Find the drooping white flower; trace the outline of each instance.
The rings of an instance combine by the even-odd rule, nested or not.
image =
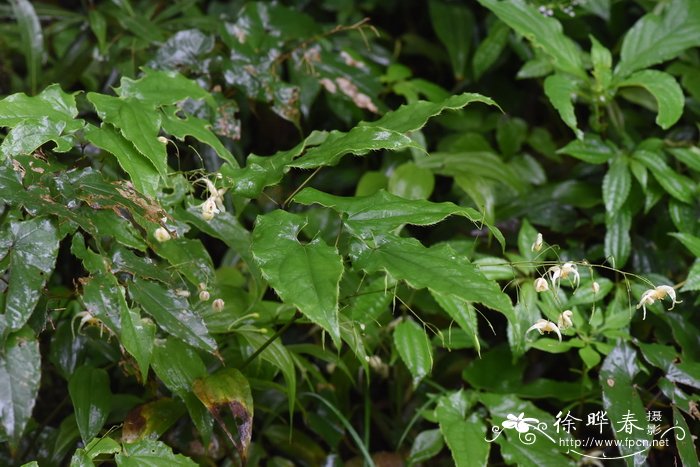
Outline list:
[[[540,319],[527,330],[526,334],[533,330],[537,330],[541,335],[545,332],[555,332],[561,342],[562,338],[561,333],[557,324],[545,319]]]
[[[213,219],[215,215],[220,213],[222,211],[217,207],[216,201],[213,197],[209,197],[203,202],[201,206],[202,214],[202,218],[207,221],[209,221]]]
[[[541,278],[537,278],[534,282],[534,285],[536,292],[542,292],[546,291],[550,288],[546,279],[542,277],[539,277]]]
[[[223,310],[225,305],[224,299],[218,298],[212,302],[212,308],[215,312],[219,312]]]
[[[573,313],[571,310],[565,310],[565,311],[561,313],[558,319],[558,327],[562,330],[572,327],[573,325],[572,319]]]
[[[507,420],[503,421],[502,424],[503,428],[508,429],[516,429],[520,433],[527,433],[532,425],[539,423],[539,420],[534,418],[528,418],[524,417],[524,412],[516,416],[512,414],[507,414]]]
[[[215,185],[207,178],[202,178],[198,181],[203,181],[207,187],[208,197],[200,206],[202,212],[202,216],[204,220],[208,221],[214,218],[215,215],[226,210],[223,201],[223,197],[227,189],[217,189]]]
[[[572,262],[567,262],[559,266],[553,266],[547,271],[549,275],[552,286],[556,288],[558,283],[560,283],[562,279],[567,279],[570,275],[573,276],[573,281],[576,287],[578,287],[580,280],[580,276],[577,270],[577,266]]]
[[[535,252],[539,252],[542,248],[543,244],[543,236],[542,234],[538,232],[536,238],[535,242],[533,243],[531,247],[531,251]]]
[[[662,285],[645,291],[635,309],[643,308],[643,320],[646,316],[646,305],[652,305],[657,300],[662,300],[667,296],[671,299],[672,303],[670,308],[667,310],[672,310],[676,303],[682,303],[676,300],[676,293],[672,286]]]

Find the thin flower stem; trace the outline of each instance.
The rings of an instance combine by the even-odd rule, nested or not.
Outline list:
[[[238,369],[242,370],[249,364],[259,355],[270,345],[278,338],[295,322],[302,317],[301,313],[297,311],[295,315],[281,328],[276,331],[273,335],[245,360]]]

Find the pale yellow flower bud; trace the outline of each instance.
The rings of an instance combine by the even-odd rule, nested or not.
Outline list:
[[[210,298],[210,293],[206,290],[201,290],[199,294],[199,300],[202,301],[208,301]]]
[[[212,305],[212,309],[217,312],[219,312],[223,310],[225,305],[225,303],[223,299],[219,298],[213,301]]]
[[[592,289],[594,294],[595,294],[599,293],[600,289],[600,286],[598,282],[594,281],[592,284]]]
[[[154,235],[155,239],[159,242],[165,242],[171,239],[171,236],[168,230],[163,227],[160,227],[155,230]]]
[[[537,278],[534,282],[534,285],[536,292],[542,292],[546,291],[550,288],[546,279],[542,277],[539,277],[541,278]]]
[[[531,251],[535,252],[539,252],[542,248],[543,244],[543,237],[541,233],[537,233],[537,236],[535,241],[532,245],[531,247]]]

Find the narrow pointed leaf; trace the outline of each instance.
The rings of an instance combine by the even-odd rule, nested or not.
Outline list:
[[[155,325],[151,320],[141,318],[138,312],[125,307],[121,311],[121,343],[124,347],[135,359],[139,367],[141,374],[141,381],[146,383],[149,368],[152,356],[156,329]]]
[[[572,129],[579,140],[583,138],[583,132],[577,127],[577,118],[574,109],[573,101],[578,91],[578,83],[575,79],[565,75],[559,74],[555,74],[546,78],[544,84],[544,91],[550,101],[566,125]]]
[[[105,424],[110,411],[112,394],[110,389],[109,376],[105,370],[93,368],[88,366],[82,366],[77,368],[69,380],[68,389],[75,413],[77,423],[83,442],[86,443],[96,436]]]
[[[603,194],[603,198],[607,213],[614,214],[619,210],[625,202],[629,194],[631,186],[631,177],[626,158],[622,157],[617,157],[612,163],[603,180],[602,190]]]
[[[393,336],[395,346],[401,358],[406,365],[413,377],[413,384],[415,388],[423,378],[429,375],[433,365],[432,350],[430,340],[421,326],[411,319],[405,319],[397,325],[394,331]]]
[[[653,96],[657,103],[657,115],[656,122],[662,129],[667,129],[674,125],[680,118],[683,112],[684,102],[685,101],[682,89],[673,76],[667,73],[656,70],[644,70],[635,73],[627,78],[618,85],[619,87],[636,86],[644,88]]]

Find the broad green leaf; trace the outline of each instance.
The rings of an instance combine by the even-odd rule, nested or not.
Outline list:
[[[626,439],[634,440],[644,444],[637,447],[632,447],[622,444],[618,447],[622,455],[636,454],[630,457],[628,464],[634,458],[635,465],[644,460],[649,449],[651,438],[646,429],[646,411],[633,382],[634,378],[639,371],[638,358],[634,349],[627,343],[621,340],[605,359],[600,371],[599,379],[602,390],[604,408],[616,438],[624,443]],[[629,420],[629,424],[624,424],[625,420]]]
[[[121,446],[113,439],[107,436],[95,438],[87,444],[84,448],[90,459],[93,459],[101,455],[105,455],[115,454],[121,451]]]
[[[435,179],[433,174],[430,170],[416,166],[414,162],[408,162],[401,165],[395,169],[389,178],[388,183],[388,190],[390,193],[403,198],[415,200],[416,199],[428,199],[432,193],[435,185]]]
[[[396,326],[393,335],[394,344],[402,360],[406,365],[413,377],[413,386],[417,387],[421,380],[430,374],[433,365],[432,348],[428,337],[422,327],[410,318],[406,318]]]
[[[575,42],[563,33],[561,23],[554,18],[543,16],[536,7],[521,0],[500,1],[496,0],[478,0],[481,4],[492,11],[505,23],[532,42],[535,47],[539,48],[552,59],[552,65],[559,71],[581,78],[586,78],[586,73],[583,65],[582,54]]]
[[[193,348],[173,338],[168,338],[163,342],[157,341],[153,349],[153,358],[152,365],[156,374],[170,391],[183,398],[185,394],[191,391],[192,385],[194,381],[207,375],[207,370],[201,358]]]
[[[132,443],[145,438],[158,438],[163,434],[182,416],[186,413],[185,407],[181,402],[168,398],[160,398],[160,399],[140,405],[130,411],[124,420],[124,424],[122,428],[122,440],[126,443]]]
[[[637,86],[644,88],[654,97],[657,103],[658,112],[656,122],[662,129],[667,129],[674,125],[680,118],[683,112],[684,102],[684,96],[682,90],[676,80],[670,74],[656,70],[643,70],[633,74],[618,84],[618,87]],[[700,15],[700,8],[697,13]],[[700,18],[699,19],[699,29],[700,27]]]
[[[87,125],[85,132],[85,137],[89,142],[103,150],[113,154],[122,168],[129,175],[137,190],[144,194],[155,198],[157,193],[160,178],[158,172],[152,162],[145,156],[138,151],[131,143],[115,130],[113,126],[108,124],[104,124],[99,128],[93,125]]]
[[[131,98],[125,99],[91,92],[87,94],[87,98],[94,106],[98,115],[104,122],[114,125],[128,141],[132,143],[141,154],[148,158],[161,176],[165,178],[168,172],[166,146],[158,140],[158,134],[160,130],[161,120],[160,114],[150,105],[142,101]]]
[[[494,281],[486,279],[480,271],[464,257],[458,254],[448,245],[437,245],[427,248],[412,238],[403,238],[387,235],[375,239],[375,245],[355,244],[352,253],[354,266],[370,273],[384,271],[397,280],[404,280],[410,287],[418,289],[426,288],[436,293],[452,295],[469,302],[476,302],[503,313],[509,320],[514,318],[512,304],[509,297],[501,291],[500,286]]]
[[[31,416],[39,389],[41,373],[41,356],[39,348],[39,343],[29,328],[25,328],[9,336],[2,347],[2,352],[0,356],[0,410],[2,414],[0,418],[3,434],[7,437],[10,447],[13,452],[18,448],[25,428]]]
[[[214,352],[218,349],[216,343],[209,333],[201,316],[194,312],[186,298],[176,295],[174,290],[168,289],[155,282],[139,279],[135,279],[128,287],[129,295],[141,306],[144,311],[153,317],[160,327],[168,333],[197,348],[210,352]]]
[[[124,444],[122,453],[118,453],[114,458],[118,467],[196,467],[199,465],[187,457],[180,454],[175,455],[170,447],[161,441],[145,439],[132,444]]]
[[[468,418],[464,418],[469,405],[465,399],[465,394],[461,390],[448,396],[444,396],[439,400],[435,413],[440,429],[451,452],[453,461],[457,467],[486,466],[491,445],[485,441],[486,428],[482,420],[474,414]]]
[[[687,48],[700,46],[700,4],[694,0],[674,0],[666,3],[661,15],[654,11],[649,13],[636,22],[634,26],[628,31],[623,40],[620,55],[620,60],[615,71],[616,76],[623,78],[638,70],[652,66],[674,58]]]
[[[668,151],[677,159],[690,168],[696,171],[700,171],[700,148],[696,146],[692,146],[687,148],[669,148]]]
[[[185,277],[193,284],[197,284],[201,283],[208,284],[213,281],[214,273],[214,268],[211,257],[202,243],[200,239],[179,238],[175,238],[162,243],[156,243],[152,247],[157,254],[168,261],[172,266],[176,270]]]
[[[439,429],[434,429],[430,430],[426,430],[419,433],[414,440],[407,461],[409,465],[426,461],[436,456],[443,449],[444,443],[443,436]]]
[[[590,36],[592,45],[591,50],[591,59],[593,66],[593,74],[596,80],[597,87],[597,91],[603,93],[609,89],[612,79],[612,57],[610,51],[599,42],[592,36]]]
[[[683,233],[668,233],[672,236],[679,240],[696,258],[700,258],[700,237],[691,234]]]
[[[121,98],[133,98],[144,102],[154,107],[175,104],[188,99],[205,100],[211,107],[215,107],[215,102],[212,96],[195,81],[187,78],[181,74],[174,71],[168,71],[145,69],[143,77],[136,80],[125,77],[121,79],[120,87],[114,89]]]
[[[628,166],[627,160],[624,156],[618,155],[612,162],[603,180],[602,188],[603,198],[606,210],[610,215],[614,215],[623,205],[627,199],[631,188],[631,175]]]
[[[577,125],[577,120],[573,103],[579,89],[579,84],[576,79],[566,75],[560,74],[555,74],[546,78],[544,84],[544,90],[549,100],[557,111],[564,122],[568,126],[572,129],[579,140],[583,139],[584,135]]]
[[[139,367],[141,374],[141,381],[146,383],[152,355],[156,329],[155,324],[149,319],[141,318],[137,310],[130,310],[125,307],[121,309],[121,322],[122,326],[120,338],[120,342],[124,347],[135,359]]]
[[[631,243],[630,232],[632,217],[629,208],[619,209],[615,215],[606,215],[606,232],[604,242],[604,250],[606,258],[616,268],[622,268],[626,263],[631,252]]]
[[[460,326],[470,338],[477,353],[481,356],[480,345],[476,312],[473,306],[458,297],[454,295],[444,294],[433,292],[432,296],[444,311]]]
[[[676,447],[683,466],[692,467],[700,466],[700,462],[698,458],[698,454],[696,449],[693,435],[685,419],[679,410],[674,405],[673,410],[673,414],[674,426],[679,427],[679,431],[674,430]]]
[[[498,121],[496,131],[496,138],[501,154],[508,159],[511,158],[521,151],[522,146],[526,139],[528,130],[527,124],[523,119],[503,116]]]
[[[238,167],[238,163],[230,152],[221,142],[216,135],[211,130],[211,124],[204,120],[190,115],[183,119],[179,118],[176,114],[175,108],[163,112],[162,126],[164,131],[184,142],[185,136],[190,136],[203,143],[208,145],[214,149],[219,157],[230,164],[234,167]]]
[[[51,220],[37,217],[26,221],[11,221],[9,228],[9,234],[12,243],[9,248],[9,279],[4,304],[4,314],[0,316],[0,336],[5,337],[11,332],[21,329],[27,322],[32,314],[42,294],[43,287],[54,268],[58,253],[59,241],[59,235]]]
[[[110,388],[109,377],[105,370],[86,366],[79,366],[71,377],[68,384],[68,389],[75,413],[77,423],[83,442],[87,443],[98,434],[104,425],[111,409],[112,395]]]
[[[477,80],[494,64],[501,54],[505,47],[508,39],[509,29],[507,25],[500,21],[495,21],[491,26],[486,37],[481,42],[475,51],[472,61],[472,66],[475,80]]]
[[[645,149],[641,149],[633,152],[633,158],[641,163],[648,168],[651,173],[668,194],[685,203],[691,204],[693,200],[693,195],[696,189],[696,185],[694,181],[678,173],[668,166],[663,155]]]
[[[375,193],[382,189],[387,189],[388,180],[387,176],[381,171],[365,171],[356,185],[355,196],[367,196]]]
[[[29,81],[29,89],[34,93],[38,90],[39,75],[45,56],[43,33],[39,19],[31,2],[27,0],[10,0],[13,12],[18,24],[22,45],[22,49],[26,64]]]
[[[681,288],[681,292],[694,291],[700,290],[700,262],[696,261],[688,273],[685,285]]]
[[[438,0],[432,0],[428,3],[431,22],[435,33],[447,50],[451,63],[454,76],[457,81],[464,79],[466,70],[467,61],[471,47],[472,31],[475,26],[474,14],[465,6],[458,3],[448,3]]]
[[[252,396],[249,384],[244,375],[236,369],[225,368],[211,375],[195,380],[193,384],[193,391],[200,401],[206,406],[237,450],[243,464],[246,464],[251,440],[254,409]],[[236,422],[235,431],[236,435],[232,434],[234,426],[228,426],[220,414],[221,410],[225,412],[227,408]]]
[[[576,139],[557,151],[557,153],[569,155],[591,164],[602,164],[608,161],[619,152],[613,143],[606,142],[600,139],[600,137],[594,134],[587,134],[582,140]]]
[[[63,92],[59,86],[55,84],[43,90],[39,95],[31,97],[21,93],[11,95],[0,101],[0,126],[11,127],[0,148],[0,156],[5,157],[31,153],[45,143],[53,140],[56,144],[55,151],[65,152],[71,149],[73,145],[70,135],[84,126],[84,121],[76,118],[78,114],[74,95]]]
[[[346,153],[358,156],[365,155],[372,151],[383,150],[396,151],[411,148],[423,150],[420,145],[401,132],[377,126],[356,126],[347,133],[332,131],[328,136],[326,140],[317,146],[307,149],[306,153],[291,163],[290,167],[306,169],[336,165]]]
[[[252,239],[252,253],[265,278],[285,302],[298,308],[305,316],[328,332],[336,345],[340,347],[340,333],[338,319],[338,307],[339,283],[344,270],[342,260],[335,247],[329,246],[318,238],[304,244],[299,241],[298,236],[307,221],[304,217],[280,210],[276,210],[257,219]]]
[[[312,188],[305,188],[293,198],[295,202],[306,205],[317,204],[331,208],[337,212],[345,214],[344,221],[348,227],[358,233],[365,232],[372,232],[377,233],[390,232],[405,224],[422,225],[432,225],[451,215],[461,215],[478,225],[481,221],[482,216],[472,208],[458,206],[450,202],[435,203],[425,200],[411,200],[399,197],[382,190],[369,196],[345,197],[337,196],[325,193]],[[490,229],[503,248],[506,242],[497,228],[489,226]]]
[[[119,334],[122,329],[121,320],[123,312],[128,309],[123,289],[113,275],[109,274],[99,274],[82,280],[83,288],[82,300],[85,305],[86,311],[101,321],[114,333]]]

